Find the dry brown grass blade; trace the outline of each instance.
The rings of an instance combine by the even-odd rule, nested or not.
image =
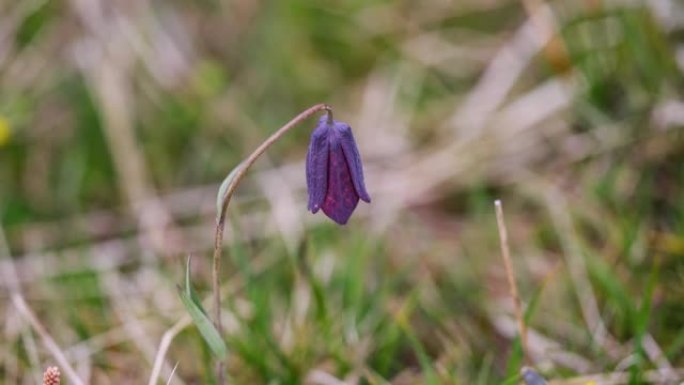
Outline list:
[[[22,316],[31,326],[39,336],[46,348],[64,371],[71,384],[76,385],[85,385],[85,383],[78,375],[67,359],[62,350],[35,315],[19,292],[11,295],[13,305]]]
[[[508,234],[504,219],[502,204],[500,200],[495,201],[496,216],[502,256],[505,268],[510,292],[515,308],[515,315],[518,325],[518,331],[521,342],[522,351],[525,362],[529,363],[530,361],[526,327],[521,302],[511,259],[508,238]]]
[[[192,321],[189,315],[185,315],[175,324],[163,334],[154,362],[148,385],[156,385],[159,381],[162,368],[165,363],[165,358],[172,341],[178,334],[192,323]]]
[[[0,225],[0,261],[6,263],[7,268],[0,272],[0,276],[8,287],[9,291],[12,295],[21,295],[21,286],[17,276],[17,271],[7,241],[4,230]],[[20,331],[21,337],[32,368],[32,373],[35,379],[39,380],[39,373],[38,368],[40,367],[36,343],[33,336],[28,328],[22,327]],[[7,355],[11,355],[14,353],[8,352]]]

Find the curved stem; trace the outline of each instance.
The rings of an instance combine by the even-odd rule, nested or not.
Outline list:
[[[232,196],[240,182],[243,178],[248,170],[259,157],[273,144],[277,141],[288,131],[295,126],[321,110],[327,111],[329,123],[332,119],[332,108],[326,104],[317,104],[304,111],[276,131],[246,158],[238,167],[240,168],[235,175],[228,186],[223,197],[220,212],[217,218],[215,231],[212,274],[212,284],[214,301],[215,325],[220,335],[223,334],[221,315],[220,280],[220,265],[224,230],[225,226],[226,212]],[[219,362],[217,366],[217,380],[219,385],[224,385],[223,363]]]
[[[333,113],[331,107],[326,105],[325,109],[327,112],[327,123],[329,124],[333,124]]]

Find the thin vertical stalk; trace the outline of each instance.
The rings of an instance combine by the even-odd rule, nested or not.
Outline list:
[[[276,131],[256,149],[242,162],[237,167],[239,168],[227,187],[222,198],[220,211],[216,222],[214,244],[212,274],[212,286],[213,290],[215,319],[214,320],[215,325],[221,336],[223,333],[221,314],[220,277],[221,257],[226,215],[227,208],[236,189],[248,170],[253,164],[268,148],[282,137],[285,133],[298,124],[307,119],[317,112],[324,110],[328,112],[328,119],[332,119],[332,110],[330,106],[326,104],[317,104],[304,111]],[[221,385],[225,384],[224,371],[223,363],[218,361],[217,368],[217,383]]]
[[[496,216],[500,240],[501,250],[506,272],[510,292],[514,303],[515,311],[515,316],[517,320],[521,345],[524,361],[529,364],[527,341],[527,334],[521,302],[515,277],[511,260],[507,229],[505,225],[501,200],[496,200],[495,203]]]

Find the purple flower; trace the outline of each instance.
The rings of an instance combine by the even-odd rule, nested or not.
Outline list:
[[[306,161],[306,175],[309,198],[308,209],[315,214],[320,208],[329,217],[339,224],[346,224],[360,199],[370,203],[370,198],[365,187],[361,160],[350,126],[346,123],[335,121],[323,115],[312,134]]]

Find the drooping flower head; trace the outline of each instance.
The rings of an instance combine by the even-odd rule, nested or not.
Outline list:
[[[365,187],[361,159],[350,126],[345,123],[333,120],[328,116],[321,117],[318,124],[312,133],[306,161],[306,175],[309,199],[308,208],[312,213],[316,213],[320,208],[329,217],[339,224],[345,225],[360,200],[370,203],[370,198]]]

